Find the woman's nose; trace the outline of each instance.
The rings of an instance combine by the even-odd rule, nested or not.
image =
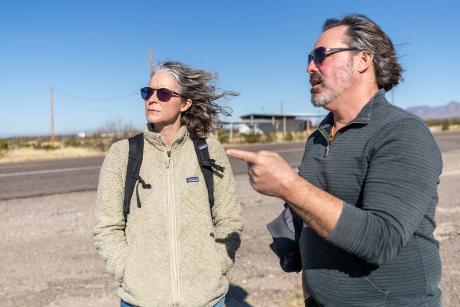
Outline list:
[[[147,104],[150,105],[154,103],[158,103],[157,97],[156,95],[156,91],[152,93],[152,94],[146,101]]]

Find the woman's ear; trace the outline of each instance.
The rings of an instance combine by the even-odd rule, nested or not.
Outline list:
[[[184,112],[188,110],[191,106],[192,104],[192,100],[188,98],[184,101],[183,102],[182,106],[180,110],[180,112]]]

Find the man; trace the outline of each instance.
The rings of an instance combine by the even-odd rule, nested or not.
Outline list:
[[[442,167],[441,155],[435,141],[422,120],[391,104],[385,98],[385,93],[399,83],[402,71],[391,40],[373,21],[363,15],[349,15],[340,20],[330,19],[325,22],[322,32],[309,56],[307,70],[310,76],[312,103],[330,111],[317,130],[308,139],[298,175],[277,153],[263,151],[256,153],[228,149],[227,154],[248,162],[250,181],[255,190],[285,200],[304,222],[300,240],[300,248],[307,306],[441,306],[441,293],[438,287],[441,275],[439,246],[433,235],[435,225],[434,216],[438,199],[437,186]]]

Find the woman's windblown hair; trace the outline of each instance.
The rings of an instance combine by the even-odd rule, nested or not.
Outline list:
[[[204,137],[210,132],[218,128],[220,124],[219,115],[228,116],[231,112],[230,108],[219,105],[216,101],[221,98],[227,98],[230,96],[237,96],[238,93],[231,91],[218,92],[217,88],[212,84],[216,79],[216,74],[211,73],[201,70],[193,69],[183,63],[175,61],[165,61],[159,64],[156,71],[163,70],[167,71],[172,74],[181,87],[181,95],[192,100],[192,104],[190,108],[182,114],[181,120],[181,124],[186,126],[192,138],[200,137]]]

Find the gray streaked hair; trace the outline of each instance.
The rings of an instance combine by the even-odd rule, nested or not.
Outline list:
[[[388,36],[376,23],[366,16],[357,14],[352,14],[344,17],[340,20],[336,19],[327,19],[323,26],[322,32],[338,26],[348,26],[347,32],[348,40],[344,42],[350,47],[361,50],[373,55],[374,70],[377,84],[379,89],[382,88],[386,91],[390,90],[398,84],[402,79],[402,74],[403,70],[398,60],[394,46],[391,40]]]
[[[192,138],[200,137],[204,137],[210,132],[219,127],[220,123],[219,118],[219,114],[226,116],[231,115],[231,109],[228,107],[221,106],[215,102],[221,98],[228,98],[228,96],[237,96],[238,93],[231,91],[218,92],[216,87],[212,84],[217,78],[216,74],[192,68],[183,63],[176,61],[166,61],[159,63],[156,71],[163,70],[168,71],[176,80],[181,87],[181,95],[187,98],[192,100],[192,104],[190,108],[181,115],[181,124],[186,126]]]

